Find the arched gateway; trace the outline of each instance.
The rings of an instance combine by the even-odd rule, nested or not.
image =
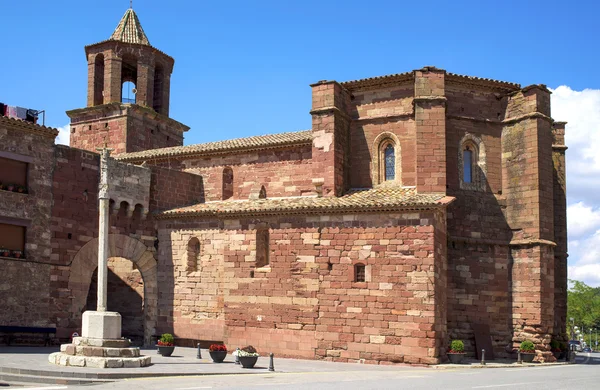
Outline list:
[[[152,252],[139,240],[120,234],[109,234],[108,239],[109,243],[108,258],[115,257],[124,258],[133,262],[141,273],[144,283],[144,345],[151,345],[151,339],[155,332],[156,325],[158,297],[157,284],[157,263]],[[71,317],[78,328],[81,323],[81,316],[86,306],[87,297],[93,274],[98,265],[98,238],[94,238],[84,245],[76,255],[71,265],[68,287],[71,293]],[[108,301],[119,298],[108,296]]]

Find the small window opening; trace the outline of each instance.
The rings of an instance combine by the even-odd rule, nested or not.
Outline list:
[[[187,256],[187,268],[189,272],[197,271],[201,269],[200,263],[200,243],[198,238],[193,237],[188,241]]]
[[[269,230],[265,227],[257,230],[256,237],[256,267],[258,268],[266,266],[270,264],[269,253]]]
[[[233,186],[234,174],[232,168],[228,167],[223,169],[222,178],[222,200],[226,200],[233,197]]]
[[[356,264],[355,267],[355,282],[365,282],[366,280],[366,268],[364,264]]]

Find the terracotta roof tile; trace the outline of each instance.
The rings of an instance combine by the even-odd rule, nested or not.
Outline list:
[[[240,150],[267,149],[291,145],[308,143],[312,142],[312,131],[308,130],[307,131],[291,132],[242,138],[208,143],[174,147],[155,149],[140,152],[126,153],[115,156],[116,159],[124,161],[138,161],[183,156],[214,154]]]
[[[371,87],[384,87],[392,83],[410,80],[414,75],[414,71],[401,73],[367,78],[342,82],[341,85],[350,90],[361,89],[367,89]],[[446,75],[449,80],[468,82],[476,84],[480,84],[507,90],[513,90],[520,89],[520,84],[480,77],[463,75],[447,72]],[[441,71],[443,70],[433,67],[426,67],[422,69],[436,69]]]
[[[59,133],[57,129],[36,124],[24,120],[13,118],[8,117],[0,115],[0,124],[4,124],[12,127],[17,128],[36,133],[46,136],[55,138]]]
[[[135,12],[130,8],[125,13],[112,35],[110,39],[127,43],[141,44],[150,46],[150,43]]]
[[[312,196],[248,200],[228,200],[203,203],[162,212],[158,217],[162,219],[198,216],[218,216],[268,214],[293,214],[355,212],[378,211],[389,211],[405,209],[419,209],[437,207],[451,202],[454,198],[448,197],[443,194],[418,194],[415,188],[389,187],[383,187],[374,189],[354,189],[340,197],[316,197]]]

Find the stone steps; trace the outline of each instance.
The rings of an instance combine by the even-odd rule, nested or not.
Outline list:
[[[112,379],[104,379],[92,378],[78,377],[62,376],[60,372],[49,372],[51,371],[42,372],[35,370],[19,370],[22,371],[32,371],[29,373],[12,373],[0,372],[0,381],[8,382],[9,386],[20,385],[29,385],[33,383],[39,384],[62,385],[93,385],[109,383],[115,381]]]

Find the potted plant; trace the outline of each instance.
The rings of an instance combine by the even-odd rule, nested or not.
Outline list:
[[[223,344],[211,344],[209,348],[209,353],[214,363],[222,363],[224,360],[227,354],[227,347]]]
[[[464,345],[463,341],[459,340],[452,340],[450,347],[450,349],[447,355],[449,359],[452,364],[461,364],[464,359],[465,355],[464,349]]]
[[[13,250],[12,253],[12,257],[17,258],[22,258],[23,256],[23,252],[19,250]]]
[[[14,191],[15,187],[15,185],[13,184],[7,184],[6,188],[7,190],[8,191],[12,191],[10,192]]]
[[[521,354],[521,358],[523,362],[532,363],[536,355],[535,346],[532,341],[526,340],[521,343],[519,350]]]
[[[162,334],[157,344],[158,350],[161,355],[166,357],[170,356],[173,352],[175,347],[174,344],[174,339],[173,335],[168,333],[163,333],[165,334]]]
[[[12,252],[8,249],[4,248],[0,248],[0,256],[5,257],[10,257],[11,253]]]
[[[257,361],[258,360],[259,354],[253,346],[249,345],[235,352],[243,368],[253,368]]]
[[[26,187],[22,186],[17,186],[17,192],[22,193],[26,193]]]

